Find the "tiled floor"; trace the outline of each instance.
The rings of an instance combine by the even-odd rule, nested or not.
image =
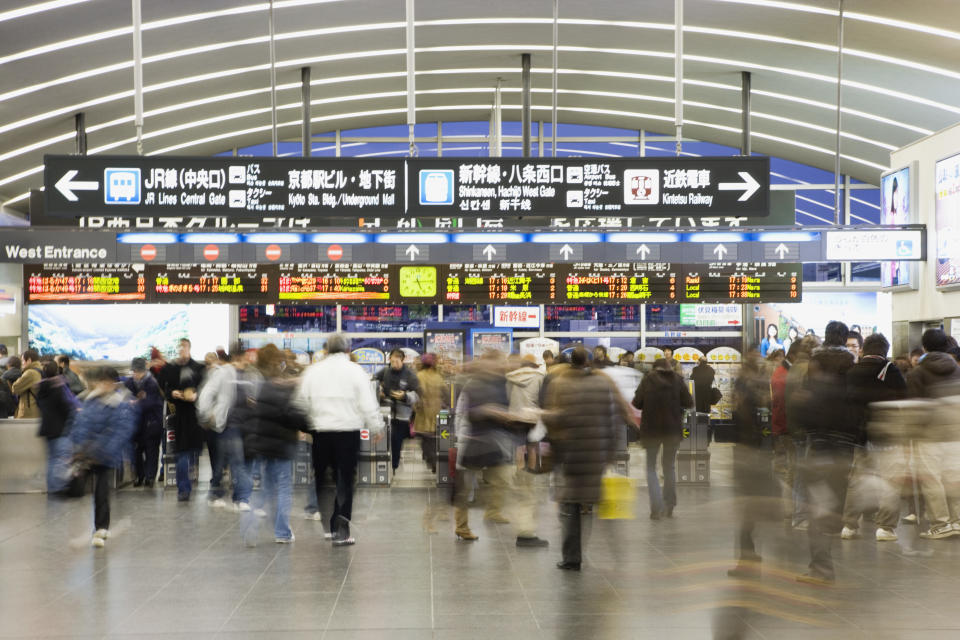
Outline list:
[[[421,518],[426,502],[440,499],[436,489],[404,488],[360,490],[355,511],[356,547],[335,549],[323,539],[321,523],[294,519],[295,544],[275,545],[264,526],[260,544],[252,549],[242,546],[238,515],[209,508],[198,493],[191,503],[178,504],[173,492],[128,490],[114,496],[113,534],[105,549],[90,549],[91,500],[49,501],[42,495],[0,495],[0,638],[53,637],[126,638],[316,638],[333,639],[610,638],[725,638],[960,639],[960,539],[916,542],[914,530],[904,527],[901,538],[916,545],[835,540],[839,583],[830,589],[801,585],[793,579],[806,565],[806,535],[769,523],[762,528],[764,571],[760,581],[737,581],[725,576],[731,564],[735,500],[730,486],[682,489],[675,520],[594,521],[582,573],[559,572],[559,529],[554,506],[543,494],[540,534],[551,541],[550,549],[516,549],[511,525],[483,525],[479,509],[472,513],[477,543],[456,542],[449,521],[435,537],[422,533]],[[641,492],[636,511],[645,516],[647,499]],[[295,494],[295,516],[306,496]]]

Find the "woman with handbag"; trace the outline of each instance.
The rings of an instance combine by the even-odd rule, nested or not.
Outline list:
[[[114,368],[105,366],[90,369],[86,375],[89,391],[70,428],[70,437],[73,447],[74,468],[82,472],[83,468],[94,477],[94,533],[91,546],[102,548],[109,535],[110,514],[109,493],[109,474],[122,465],[123,452],[133,435],[136,419],[132,396],[123,385],[118,384],[119,376]]]

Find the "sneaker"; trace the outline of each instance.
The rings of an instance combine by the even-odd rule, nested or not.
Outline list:
[[[568,571],[581,571],[581,564],[577,563],[561,561],[556,564],[557,568]]]
[[[189,501],[190,497],[190,493],[179,493],[177,498],[178,502],[185,502]]]
[[[95,535],[92,539],[91,543],[92,547],[101,548],[105,547],[105,542],[104,538]]]
[[[318,512],[305,512],[303,516],[304,520],[318,521],[322,521],[322,515]]]
[[[915,524],[918,522],[918,518],[916,514],[911,513],[907,515],[902,518],[902,522],[909,524]]]
[[[809,528],[809,523],[806,521],[801,521],[794,525],[793,528],[798,531],[807,531]]]
[[[236,510],[239,512],[248,512],[252,510],[249,504],[245,502],[236,503]]]
[[[840,537],[845,540],[858,539],[861,537],[859,530],[857,529],[844,526],[841,532]]]
[[[484,521],[489,523],[500,524],[509,524],[510,520],[501,514],[496,514],[489,516],[485,516]]]
[[[95,538],[107,539],[110,537],[110,532],[106,529],[99,529],[93,534]]]
[[[324,539],[327,540],[332,540],[334,536],[333,533],[327,532],[325,533],[324,534]]]
[[[264,509],[258,508],[254,510],[254,514],[259,517],[267,517],[267,513]]]
[[[279,537],[275,538],[275,543],[282,544],[289,544],[294,542],[295,541],[295,537],[292,533],[289,538],[281,538]]]
[[[898,537],[896,533],[891,529],[883,527],[879,527],[876,531],[876,541],[897,541]]]
[[[955,536],[956,535],[960,535],[960,530],[954,529],[951,524],[947,523],[931,527],[928,531],[920,533],[919,537],[926,539],[943,539]]]
[[[801,575],[796,578],[797,582],[819,586],[830,586],[835,583],[835,579],[822,576],[818,574],[809,573]]]
[[[213,508],[227,508],[227,503],[221,498],[217,498],[212,500],[208,500],[209,506]]]
[[[350,546],[355,544],[355,538],[351,537],[344,538],[340,538],[334,539],[332,543],[334,547],[346,546]]]
[[[536,536],[526,537],[517,536],[516,541],[516,546],[519,547],[540,548],[549,546],[549,542]]]

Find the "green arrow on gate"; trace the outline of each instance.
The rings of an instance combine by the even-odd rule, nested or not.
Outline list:
[[[441,438],[445,439],[449,439],[449,432],[445,429],[440,432],[440,434]]]
[[[684,428],[682,434],[684,439],[689,438],[690,434],[690,430],[688,428]]]

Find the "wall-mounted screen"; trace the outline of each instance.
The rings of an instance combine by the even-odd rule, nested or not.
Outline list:
[[[498,304],[508,302],[535,303],[550,303],[560,300],[557,287],[562,279],[562,268],[552,263],[476,263],[474,264],[451,264],[447,270],[444,285],[442,302],[460,304]]]
[[[66,354],[77,360],[107,360],[128,362],[135,357],[147,357],[154,346],[168,357],[174,356],[179,339],[186,337],[192,341],[193,358],[201,360],[204,354],[220,347],[227,347],[229,323],[229,305],[120,304],[111,306],[79,304],[28,305],[28,332],[30,346],[39,350],[42,355]]]
[[[362,301],[362,303],[379,302],[387,303],[390,298],[390,288],[389,265],[381,263],[319,263],[315,264],[280,264],[279,297],[280,303],[314,303],[326,301]]]
[[[677,301],[679,266],[666,263],[627,263],[572,263],[564,276],[563,301],[586,303],[593,302],[608,303],[622,303],[656,301]]]
[[[936,162],[935,172],[935,218],[937,239],[936,285],[940,287],[960,284],[960,154]]]
[[[277,265],[236,264],[212,263],[208,264],[184,264],[150,265],[147,270],[148,300],[155,302],[193,302],[251,304],[271,304],[277,302],[279,273]]]
[[[911,165],[886,174],[881,177],[881,224],[888,225],[904,225],[912,223],[915,210],[913,199],[916,195],[913,184],[915,177],[916,171]],[[913,268],[910,263],[899,261],[883,261],[881,265],[881,283],[883,287],[902,287],[911,285],[911,272]]]
[[[24,290],[26,294],[26,302],[31,304],[44,303],[81,302],[88,303],[121,302],[142,302],[146,300],[144,264],[29,264],[24,266]]]

